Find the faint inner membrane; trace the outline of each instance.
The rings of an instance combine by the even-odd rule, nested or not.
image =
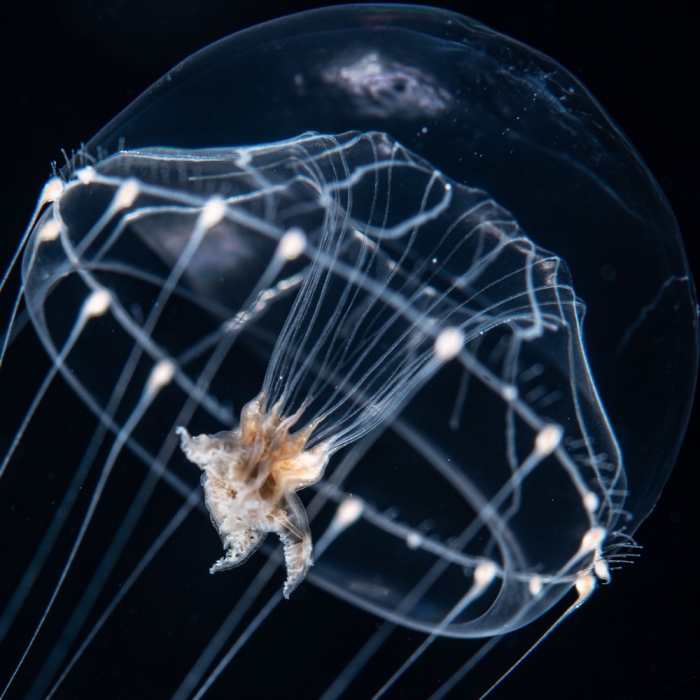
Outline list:
[[[37,225],[24,264],[26,304],[58,370],[125,447],[145,462],[164,464],[163,442],[177,430],[184,455],[201,469],[207,510],[225,548],[212,573],[244,563],[271,532],[281,539],[286,569],[285,597],[305,579],[313,558],[311,529],[324,533],[312,574],[320,586],[383,617],[423,630],[464,637],[503,633],[539,616],[573,586],[606,571],[601,551],[611,543],[626,489],[620,454],[587,364],[582,335],[583,302],[576,297],[565,260],[538,246],[488,193],[453,181],[383,132],[307,133],[277,143],[206,150],[146,149],[121,152],[73,172]],[[187,494],[188,471],[173,458],[163,475],[172,488]],[[80,362],[97,347],[110,349],[109,363]],[[392,478],[391,503],[371,484]],[[315,495],[307,511],[297,492],[309,487]],[[400,546],[402,566],[385,565]],[[400,508],[412,488],[412,508]],[[246,405],[230,403],[232,397],[245,397]],[[375,439],[387,432],[389,445]]]

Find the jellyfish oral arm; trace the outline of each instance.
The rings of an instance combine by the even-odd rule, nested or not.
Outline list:
[[[312,561],[312,541],[306,512],[295,491],[317,482],[322,476],[330,455],[328,448],[322,443],[309,450],[304,448],[315,425],[314,421],[291,435],[290,430],[297,421],[301,413],[285,418],[281,417],[276,406],[266,413],[262,409],[263,397],[262,393],[242,408],[240,425],[236,430],[192,437],[183,426],[177,429],[185,456],[203,471],[202,482],[207,507],[227,553],[211,567],[210,572],[214,573],[240,565],[252,555],[270,532],[277,534],[283,545],[287,576],[283,592],[287,598],[304,579]]]

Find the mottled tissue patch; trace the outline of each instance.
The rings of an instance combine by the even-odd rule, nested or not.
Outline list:
[[[213,522],[222,540],[226,554],[211,567],[210,572],[215,573],[240,565],[261,545],[268,533],[276,533],[283,544],[287,575],[283,593],[287,598],[305,577],[308,569],[312,564],[312,540],[305,509],[295,492],[315,483],[321,478],[329,457],[327,448],[322,444],[305,451],[305,445],[316,424],[311,422],[298,432],[290,432],[299,418],[298,413],[286,418],[279,415],[279,403],[268,414],[262,411],[263,397],[261,393],[242,409],[240,424],[236,430],[192,437],[183,426],[178,429],[182,449],[189,460],[201,468],[205,501]]]

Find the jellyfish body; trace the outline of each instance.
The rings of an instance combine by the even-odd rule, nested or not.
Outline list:
[[[57,538],[65,522],[78,530],[53,589],[73,602],[46,661],[29,683],[30,695],[61,689],[97,648],[94,637],[113,628],[115,615],[168,550],[188,560],[209,540],[198,515],[205,504],[226,551],[211,571],[247,565],[196,585],[233,599],[220,632],[201,631],[201,656],[170,691],[183,698],[223,681],[232,660],[269,616],[281,594],[277,565],[286,564],[285,597],[305,579],[388,622],[442,637],[496,637],[538,618],[574,588],[589,594],[593,575],[607,581],[608,568],[654,503],[682,429],[683,419],[652,467],[642,446],[629,439],[630,425],[649,442],[658,437],[653,415],[629,415],[632,369],[648,362],[639,341],[653,335],[689,378],[697,348],[688,339],[696,317],[690,280],[668,206],[636,155],[574,79],[542,57],[455,15],[417,8],[341,8],[285,20],[214,45],[170,74],[92,140],[47,189],[23,261],[23,298],[32,323],[53,364],[8,453],[10,466],[59,374],[98,421],[46,536]],[[4,635],[23,614],[26,597],[47,595],[34,585],[46,559],[38,548],[1,620]],[[268,88],[242,105],[241,62],[263,69]],[[665,417],[688,410],[671,382],[658,382],[652,390]],[[603,263],[631,283],[624,299],[600,293]],[[95,528],[104,539],[77,585],[68,585]],[[643,238],[645,255],[658,259],[641,283],[629,260]],[[329,675],[333,698],[358,677],[359,661],[338,685],[345,659]],[[621,230],[619,247],[598,260],[592,253]],[[282,554],[270,547],[251,557],[269,532],[281,537]],[[249,610],[270,580],[271,596],[251,621]],[[287,118],[271,114],[265,98],[274,89]],[[247,626],[225,653],[225,640],[243,620]],[[191,461],[204,471],[202,500]],[[109,497],[127,491],[131,500],[120,505]],[[189,539],[190,521],[197,522],[198,541]],[[383,643],[373,635],[368,650]]]

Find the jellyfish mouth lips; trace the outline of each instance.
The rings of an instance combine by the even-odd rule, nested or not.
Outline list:
[[[301,410],[287,418],[280,416],[278,403],[268,413],[263,409],[264,397],[262,393],[242,408],[240,426],[236,430],[192,437],[183,426],[177,429],[185,456],[203,471],[202,481],[206,506],[227,553],[210,568],[212,573],[235,567],[246,561],[261,544],[269,532],[277,533],[283,545],[287,572],[284,594],[287,598],[304,578],[312,562],[312,542],[307,517],[296,491],[320,481],[329,458],[328,448],[322,443],[309,450],[304,449],[317,423],[313,421],[294,433],[289,432],[300,418]]]

